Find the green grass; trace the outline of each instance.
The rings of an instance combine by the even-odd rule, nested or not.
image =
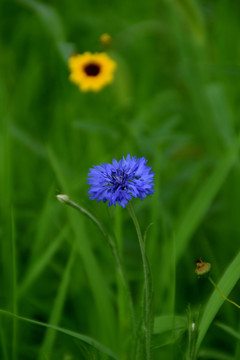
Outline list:
[[[225,296],[239,303],[240,175],[239,153],[240,119],[240,53],[238,44],[240,7],[239,2],[204,0],[116,1],[112,2],[70,1],[1,0],[0,6],[0,263],[0,359],[7,360],[52,360],[97,359],[146,360],[145,345],[151,337],[151,349],[146,351],[149,359],[189,360],[206,359],[240,359],[240,314],[237,308],[223,300],[207,279],[198,279],[194,272],[195,260],[201,257],[212,264],[212,277]],[[128,154],[146,157],[155,174],[155,193],[142,201],[134,199],[132,204],[140,226],[151,271],[153,298],[147,330],[143,328],[147,307],[144,301],[144,272],[137,234],[127,209],[115,208],[90,200],[88,196],[87,174],[90,167]],[[118,63],[114,82],[98,93],[82,93],[69,81],[68,58],[75,51],[80,53],[105,51]],[[57,201],[56,194],[66,194],[84,210],[79,212]],[[99,36],[107,31],[113,38],[112,44],[108,48],[100,44]]]

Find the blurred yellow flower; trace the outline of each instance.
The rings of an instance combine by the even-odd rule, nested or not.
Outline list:
[[[70,76],[70,80],[74,83],[79,86],[80,90],[84,92],[91,91],[97,92],[101,90],[105,86],[113,81],[113,74],[116,68],[116,63],[105,53],[94,53],[86,52],[83,54],[72,55],[69,59],[69,67],[71,72]]]
[[[109,33],[105,33],[101,35],[100,38],[100,43],[105,46],[107,46],[111,44],[112,43],[112,39],[111,35],[107,34]]]

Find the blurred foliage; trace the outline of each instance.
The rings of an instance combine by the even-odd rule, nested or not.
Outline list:
[[[90,336],[114,351],[122,360],[127,358],[124,349],[131,347],[125,333],[119,330],[119,320],[128,329],[128,318],[120,319],[116,301],[116,267],[106,241],[90,221],[57,202],[55,194],[65,193],[95,214],[112,234],[121,228],[122,256],[134,301],[138,298],[142,279],[141,259],[134,229],[126,211],[112,208],[88,200],[86,179],[89,167],[128,155],[146,156],[156,175],[155,194],[142,202],[138,199],[133,202],[143,233],[151,222],[147,235],[147,249],[152,271],[154,290],[154,310],[159,327],[167,331],[153,336],[153,359],[191,359],[191,331],[187,329],[201,315],[213,289],[205,279],[197,280],[194,271],[194,261],[201,256],[212,264],[214,278],[218,281],[239,250],[240,179],[239,152],[240,108],[240,49],[238,45],[240,9],[240,2],[204,0],[114,1],[70,1],[0,0],[0,7],[0,275],[0,308],[40,321]],[[58,332],[0,315],[0,358],[4,360],[13,359],[106,359],[97,349]],[[67,60],[73,51],[106,51],[118,64],[115,82],[98,93],[82,93],[68,80],[69,74]],[[238,339],[209,324],[210,328],[204,339],[198,358],[215,359],[240,359],[240,347]],[[239,313],[230,304],[224,304],[217,314],[217,318],[235,331],[239,330]],[[188,325],[178,328],[169,325],[174,314],[178,315]],[[103,32],[112,35],[112,44],[104,47],[99,40]],[[238,283],[231,294],[231,298],[239,298]]]

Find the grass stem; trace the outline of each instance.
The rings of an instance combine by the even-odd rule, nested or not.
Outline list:
[[[239,305],[235,302],[226,297],[219,288],[210,276],[208,278],[209,280],[215,288],[218,291],[222,298],[235,306],[240,309],[240,305]]]
[[[150,360],[151,356],[151,342],[152,320],[151,312],[152,304],[152,287],[151,274],[149,265],[146,253],[145,248],[143,237],[141,231],[138,220],[133,209],[132,205],[129,203],[127,206],[127,208],[135,226],[139,242],[140,249],[142,258],[144,277],[145,294],[144,301],[144,323],[143,330],[145,339],[146,355],[146,360]]]
[[[125,273],[123,269],[121,258],[116,245],[114,241],[111,236],[107,233],[102,225],[96,217],[87,210],[81,206],[74,202],[66,195],[57,195],[57,197],[59,201],[72,207],[92,220],[93,223],[95,224],[106,239],[110,248],[116,263],[123,285],[125,289],[128,300],[129,311],[131,317],[132,329],[134,337],[135,339],[136,333],[135,315],[132,298],[127,280],[126,279]]]

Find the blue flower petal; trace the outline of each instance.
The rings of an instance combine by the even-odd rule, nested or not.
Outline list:
[[[137,157],[132,157],[128,154],[125,159],[124,155],[120,162],[115,159],[112,160],[112,164],[105,163],[95,166],[89,170],[87,183],[90,185],[89,194],[91,200],[96,199],[98,203],[99,201],[108,202],[109,207],[110,206],[118,204],[123,207],[134,197],[135,198],[139,197],[142,201],[147,195],[151,195],[154,191],[153,187],[154,183],[153,182],[154,174],[151,170],[152,168],[146,165],[147,161],[144,157],[137,159]]]

